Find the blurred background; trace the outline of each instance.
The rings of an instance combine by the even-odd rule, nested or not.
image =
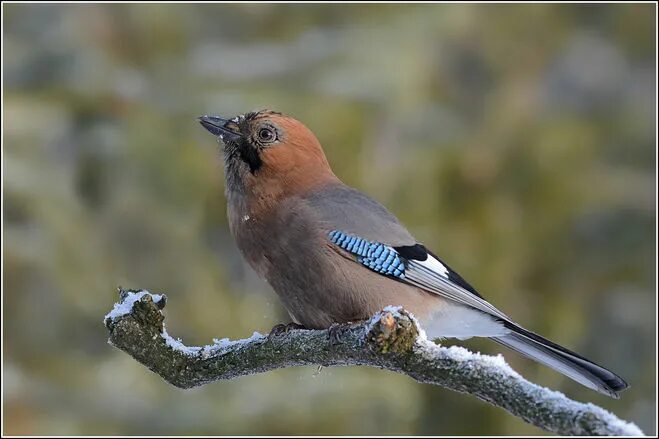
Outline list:
[[[372,435],[543,434],[539,430],[473,397],[414,382],[408,377],[369,368],[295,368],[213,384],[187,391],[176,389],[109,344],[102,320],[117,299],[117,285],[168,294],[167,330],[191,346],[209,343],[213,337],[241,338],[290,320],[273,292],[242,261],[228,231],[219,145],[194,119],[207,112],[230,116],[263,107],[301,118],[319,137],[338,176],[388,206],[424,244],[433,249],[487,297],[518,322],[618,372],[632,384],[619,401],[608,399],[484,339],[463,342],[468,348],[488,353],[503,352],[512,366],[530,380],[602,406],[656,435],[656,270],[655,4],[559,5],[366,5],[4,4],[3,269],[4,434],[368,434]]]

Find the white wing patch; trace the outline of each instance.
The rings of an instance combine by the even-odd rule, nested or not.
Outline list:
[[[428,254],[428,258],[424,261],[420,261],[416,260],[415,263],[420,265],[432,271],[441,275],[447,279],[449,278],[448,269],[439,261],[432,256],[433,255]]]

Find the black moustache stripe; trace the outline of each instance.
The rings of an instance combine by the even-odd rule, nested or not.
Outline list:
[[[244,141],[239,145],[238,150],[240,157],[249,167],[252,174],[253,174],[260,169],[263,163],[260,157],[258,150],[247,142],[248,141]]]

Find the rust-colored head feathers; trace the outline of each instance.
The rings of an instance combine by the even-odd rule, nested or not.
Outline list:
[[[204,116],[199,119],[201,124],[220,139],[224,144],[225,165],[228,194],[236,191],[247,197],[251,196],[273,200],[289,195],[303,192],[333,181],[337,180],[331,169],[320,144],[315,135],[305,126],[294,118],[272,111],[265,110],[257,112],[252,112],[229,119],[224,119],[213,116]]]

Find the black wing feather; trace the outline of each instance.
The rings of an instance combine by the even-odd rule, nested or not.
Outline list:
[[[412,260],[425,261],[428,257],[430,255],[439,261],[447,269],[449,280],[459,286],[463,288],[481,299],[483,298],[474,287],[473,287],[466,281],[455,271],[436,255],[430,251],[423,245],[418,243],[414,245],[394,247],[394,248],[404,259]]]

